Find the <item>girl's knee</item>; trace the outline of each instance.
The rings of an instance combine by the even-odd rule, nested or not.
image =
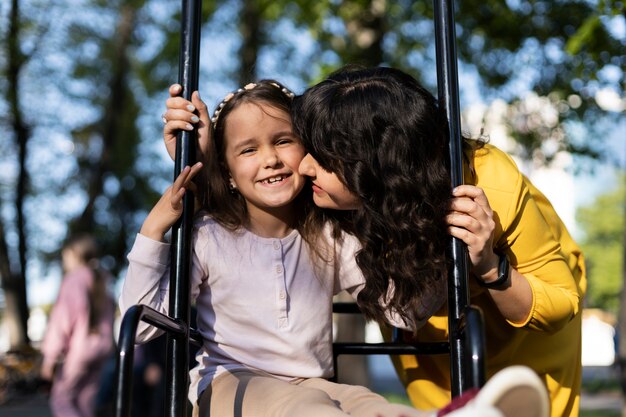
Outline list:
[[[301,417],[318,417],[321,415],[329,415],[330,410],[335,410],[339,411],[341,408],[339,402],[334,400],[325,392],[317,389],[300,387],[302,388],[293,392],[289,396],[284,398],[282,402],[279,406],[281,409],[278,415],[286,417],[298,416]]]

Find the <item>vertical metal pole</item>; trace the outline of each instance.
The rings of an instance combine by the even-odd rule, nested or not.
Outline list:
[[[169,316],[181,320],[188,326],[190,322],[190,280],[189,276],[191,257],[190,247],[194,206],[194,200],[192,192],[186,192],[183,202],[183,213],[180,220],[172,227],[171,263]],[[182,0],[182,12],[179,66],[179,82],[183,88],[183,97],[190,100],[192,92],[198,90],[201,11],[201,0]],[[165,403],[167,415],[171,417],[187,416],[187,403],[189,358],[188,331],[185,337],[178,337],[168,334],[168,350],[166,372],[167,385]],[[177,138],[174,178],[178,176],[184,167],[194,163],[197,138],[197,130],[181,131]]]
[[[454,9],[453,0],[434,0],[435,33],[437,62],[438,92],[439,103],[441,108],[445,108],[449,125],[450,141],[450,167],[452,188],[463,184],[463,173],[458,78],[456,48],[456,38],[454,22]],[[452,278],[448,289],[449,325],[451,347],[451,379],[452,397],[457,396],[467,388],[469,383],[465,374],[463,359],[466,353],[458,332],[460,317],[469,300],[468,279],[468,263],[466,247],[463,242],[455,238],[451,238],[449,252],[453,260],[453,264],[449,272]]]

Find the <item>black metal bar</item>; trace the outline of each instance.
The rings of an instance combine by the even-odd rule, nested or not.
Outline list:
[[[335,355],[349,354],[356,355],[367,354],[365,355],[378,354],[395,355],[404,354],[402,355],[410,354],[414,355],[421,354],[446,354],[450,352],[450,347],[448,342],[439,342],[419,343],[414,345],[406,344],[401,344],[393,342],[389,343],[373,343],[357,342],[353,343],[345,342],[334,342]]]
[[[144,305],[136,305],[129,308],[125,314],[121,323],[119,336],[116,380],[115,413],[116,417],[130,417],[131,413],[132,387],[132,373],[136,333],[139,321],[142,320],[174,335],[174,337],[185,337],[187,333],[185,324],[162,314]]]
[[[467,368],[465,377],[471,387],[482,387],[486,381],[485,368],[485,356],[486,352],[484,328],[484,322],[482,312],[477,306],[466,306],[463,316],[460,332],[462,332],[464,337],[464,345],[467,362],[466,364]]]
[[[190,248],[193,216],[194,212],[194,198],[192,192],[186,192],[183,202],[183,211],[181,219],[172,227],[171,263],[169,316],[183,321],[187,330],[190,322],[190,281],[189,277],[190,263]],[[189,100],[193,92],[198,89],[201,16],[201,0],[182,0],[181,34],[179,60],[179,82],[183,88],[182,96]],[[172,417],[187,416],[188,369],[189,365],[188,334],[183,338],[168,336],[168,350],[166,372],[167,385],[165,402],[166,414]],[[174,178],[178,176],[184,167],[194,164],[197,138],[197,130],[181,131],[177,137]]]
[[[332,306],[333,313],[337,313],[341,314],[345,313],[350,314],[361,314],[361,310],[359,308],[357,303],[353,302],[334,302]]]
[[[450,354],[450,344],[447,342],[440,342],[420,343],[413,345],[401,342],[397,337],[392,342],[384,343],[350,342],[333,342],[333,367],[335,374],[330,380],[336,382],[338,374],[338,357],[341,355],[371,355],[375,354],[394,355],[442,354]]]
[[[453,0],[434,0],[435,31],[437,62],[438,94],[440,107],[445,108],[449,126],[450,142],[450,160],[451,186],[455,187],[463,183],[463,173],[458,78],[456,50],[456,37],[454,23],[454,9]],[[452,397],[457,396],[470,386],[465,377],[466,373],[463,361],[465,355],[463,343],[458,331],[460,317],[469,300],[468,283],[467,252],[463,242],[455,238],[451,238],[449,253],[453,261],[449,273],[452,279],[448,280],[449,331],[451,347],[451,381]]]

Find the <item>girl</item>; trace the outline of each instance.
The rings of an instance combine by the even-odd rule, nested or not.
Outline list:
[[[447,336],[447,311],[436,311],[445,296],[446,256],[445,245],[449,234],[467,243],[471,265],[470,302],[482,308],[486,322],[487,361],[488,375],[513,364],[529,365],[542,377],[552,395],[552,416],[577,416],[581,374],[581,305],[586,286],[584,264],[582,254],[547,200],[519,171],[511,159],[493,146],[466,140],[464,146],[465,184],[450,192],[448,140],[445,115],[437,106],[435,98],[406,73],[390,68],[345,69],[334,74],[296,99],[292,110],[294,129],[309,152],[300,165],[300,173],[311,178],[315,205],[329,209],[320,222],[332,221],[336,229],[348,231],[363,244],[356,261],[365,277],[365,285],[358,296],[361,308],[369,317],[376,318],[381,307],[377,300],[386,295],[391,284],[395,290],[389,303],[393,307],[415,305],[413,322],[432,316],[414,337],[419,341],[445,340]],[[446,356],[401,356],[396,365],[413,403],[420,408],[442,407],[450,397],[449,364]],[[440,301],[424,304],[424,297],[434,297]],[[338,216],[336,210],[351,210]]]
[[[82,234],[70,237],[62,247],[62,262],[65,273],[57,300],[52,310],[42,347],[43,361],[41,369],[41,378],[53,382],[50,397],[50,408],[55,417],[95,417],[95,402],[104,365],[113,351],[113,326],[115,306],[113,299],[107,294],[107,274],[99,268],[97,244],[91,236]]]
[[[330,236],[330,228],[310,228],[307,194],[301,192],[306,181],[297,171],[305,152],[300,140],[292,133],[289,113],[293,94],[275,81],[263,81],[247,86],[226,97],[209,122],[204,106],[195,93],[192,104],[177,96],[168,99],[168,110],[164,115],[166,144],[175,127],[186,128],[189,123],[201,123],[200,140],[207,140],[204,155],[208,177],[197,185],[202,210],[194,224],[191,296],[196,303],[198,327],[204,343],[191,376],[190,401],[199,407],[199,415],[260,417],[283,416],[425,416],[432,415],[406,406],[388,403],[384,398],[363,387],[337,384],[327,380],[332,374],[332,296],[344,289],[356,297],[363,286],[363,279],[354,260],[357,242],[349,235]],[[120,302],[123,311],[135,303],[144,303],[165,312],[167,307],[169,245],[163,242],[165,234],[180,215],[182,196],[202,167],[200,163],[184,170],[149,214],[128,257],[130,263]],[[457,404],[440,413],[452,416],[504,416],[494,404],[520,387],[518,382],[482,391],[470,405]],[[532,387],[541,401],[540,383],[519,369],[524,384]],[[156,331],[144,325],[139,334],[140,341],[151,337]],[[197,107],[200,117],[192,113]]]

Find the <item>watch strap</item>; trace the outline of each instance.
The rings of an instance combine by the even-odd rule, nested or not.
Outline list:
[[[489,282],[485,282],[479,279],[478,281],[481,286],[486,288],[493,289],[498,289],[502,288],[508,284],[510,275],[510,266],[508,258],[505,254],[498,254],[498,276],[496,280]]]

